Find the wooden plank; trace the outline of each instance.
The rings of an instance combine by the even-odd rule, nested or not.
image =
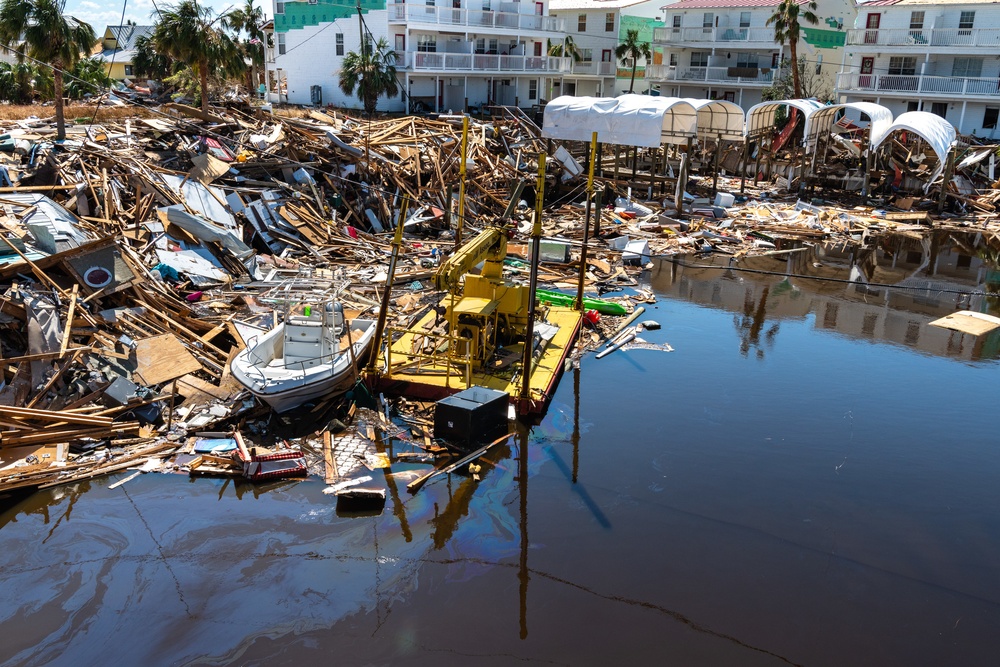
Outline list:
[[[1000,327],[1000,318],[981,313],[970,311],[960,311],[935,320],[929,323],[929,325],[957,331],[975,336],[986,334]]]
[[[114,422],[110,417],[99,417],[69,413],[64,411],[56,411],[8,406],[0,406],[0,414],[9,415],[23,419],[83,424],[109,426]]]
[[[179,378],[202,369],[202,365],[197,360],[171,332],[137,341],[135,350],[137,364],[136,373],[145,385],[155,385]]]
[[[63,336],[60,347],[60,358],[66,354],[67,348],[70,340],[72,328],[73,316],[76,307],[79,289],[79,285],[74,283],[72,289],[69,306],[64,328]]]

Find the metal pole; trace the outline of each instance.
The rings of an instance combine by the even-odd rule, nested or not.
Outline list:
[[[384,332],[389,306],[391,291],[397,259],[402,245],[403,224],[405,220],[410,198],[408,194],[404,194],[400,209],[399,222],[396,228],[392,244],[392,252],[387,272],[386,284],[382,296],[375,333],[373,339],[373,350],[365,373],[371,374],[375,372],[375,365],[381,350],[381,340]]]
[[[740,190],[741,194],[745,193],[746,173],[746,169],[748,165],[749,157],[749,151],[750,141],[747,136],[744,140],[743,153],[741,163],[741,183]]]
[[[460,177],[459,190],[458,218],[455,237],[455,250],[461,245],[464,225],[465,199],[466,176],[468,131],[469,127],[469,117],[464,114],[461,147]]]
[[[597,133],[596,131],[592,133],[590,148],[590,157],[587,190],[588,194],[586,207],[583,242],[581,252],[576,305],[577,310],[583,311],[583,298],[589,236],[590,222],[594,191],[594,176],[596,156]]]
[[[718,135],[717,144],[715,155],[712,194],[713,198],[717,195],[717,186],[721,151],[722,145],[722,136]]]
[[[542,233],[541,220],[544,196],[546,153],[539,153],[538,162],[538,173],[536,189],[535,216],[531,236],[532,247],[529,289],[529,301],[522,362],[522,383],[520,395],[520,402],[522,410],[526,409],[530,396],[530,384],[533,355],[533,328],[535,312],[536,290],[540,248],[540,241]]]

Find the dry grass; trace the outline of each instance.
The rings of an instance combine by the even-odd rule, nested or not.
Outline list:
[[[50,105],[14,105],[0,104],[0,121],[11,121],[22,120],[34,117],[45,119],[54,118],[54,107]],[[153,113],[145,108],[134,106],[113,106],[101,105],[98,114],[98,121],[116,121],[128,118],[136,118],[153,117]],[[73,104],[64,108],[65,117],[68,121],[81,122],[91,122],[97,108],[96,104]]]

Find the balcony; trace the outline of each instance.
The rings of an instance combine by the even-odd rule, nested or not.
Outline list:
[[[919,47],[915,50],[922,52],[928,47],[977,47],[995,49],[1000,49],[1000,29],[993,28],[981,29],[968,29],[951,28],[918,30],[906,29],[852,29],[847,31],[847,46],[897,47]]]
[[[506,31],[519,31],[564,32],[565,21],[556,17],[527,14],[428,6],[424,5],[395,3],[388,5],[390,23],[402,22],[411,25],[427,24],[450,27],[463,27],[478,30],[491,28]]]
[[[775,73],[773,69],[764,71],[757,68],[741,67],[692,67],[684,69],[665,65],[647,65],[645,71],[645,80],[652,82],[676,82],[684,84],[723,84],[749,86],[768,86],[772,84]]]
[[[461,53],[425,52],[407,51],[397,55],[397,68],[404,71],[417,72],[425,71],[432,72],[459,73],[479,72],[512,74],[525,73],[569,73],[572,67],[572,58],[541,56],[519,56]]]
[[[658,44],[683,45],[724,43],[738,48],[742,45],[752,48],[769,48],[775,46],[774,31],[773,27],[739,28],[684,28],[661,27],[653,29],[653,43]]]
[[[843,93],[860,92],[865,93],[869,92],[895,94],[937,96],[948,98],[971,96],[996,98],[1000,93],[1000,85],[997,78],[946,77],[919,75],[892,75],[845,73],[839,73],[837,83],[838,90]]]
[[[616,66],[614,62],[582,61],[580,62],[573,62],[569,73],[575,75],[588,76],[615,76],[617,71]]]

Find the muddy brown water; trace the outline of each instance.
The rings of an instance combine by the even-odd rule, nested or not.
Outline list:
[[[660,296],[646,314],[664,326],[642,338],[674,346],[675,352],[635,349],[583,360],[581,370],[564,375],[544,422],[512,440],[479,482],[457,475],[433,481],[413,497],[404,492],[378,516],[340,517],[318,479],[254,487],[229,481],[148,474],[108,491],[122,475],[42,492],[2,509],[0,516],[0,663],[7,665],[421,665],[425,664],[934,665],[994,665],[1000,644],[1000,451],[996,437],[997,340],[929,327],[930,320],[963,307],[996,314],[996,301],[988,293],[996,272],[973,238],[960,247],[945,239],[929,264],[920,243],[873,249],[874,259],[829,248],[743,262],[734,271],[725,258],[656,262],[643,283]],[[398,466],[398,487],[426,468]],[[852,274],[869,284],[838,282]]]

